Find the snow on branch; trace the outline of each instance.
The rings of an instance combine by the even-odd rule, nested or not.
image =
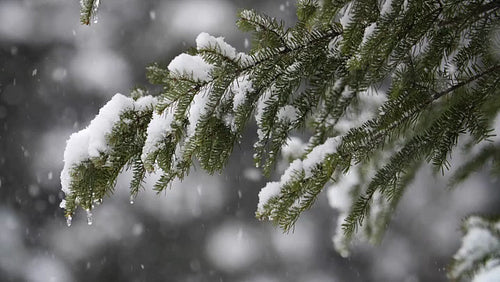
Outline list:
[[[193,56],[188,54],[182,53],[173,59],[168,66],[168,70],[175,76],[180,78],[185,77],[189,77],[195,80],[200,81],[209,81],[211,78],[210,73],[214,67],[205,61],[204,61],[202,57],[198,55]]]
[[[97,23],[97,14],[100,4],[100,0],[80,0],[80,20],[82,24],[89,25],[92,23]]]
[[[100,157],[103,154],[108,154],[110,149],[109,144],[106,138],[112,131],[115,124],[120,121],[120,115],[127,111],[144,111],[148,109],[152,109],[156,103],[156,99],[150,96],[141,97],[136,101],[121,94],[116,94],[108,103],[101,108],[98,114],[85,129],[72,134],[67,141],[64,153],[64,166],[61,175],[61,179],[62,191],[67,195],[72,193],[71,188],[71,171],[77,166],[85,161]]]
[[[474,281],[494,281],[486,279],[489,277],[495,277],[495,273],[499,274],[500,262],[498,258],[500,257],[500,221],[488,220],[478,216],[471,216],[463,222],[464,234],[461,247],[453,257],[453,262],[452,267],[449,273],[449,278],[456,280],[463,278],[470,277],[479,270],[479,274]]]
[[[72,135],[68,140],[61,177],[62,186],[71,207],[66,216],[71,216],[77,204],[89,209],[94,196],[93,184],[100,191],[110,187],[123,167],[132,163],[136,192],[146,174],[158,165],[164,173],[155,186],[160,192],[175,178],[183,179],[196,161],[210,173],[222,170],[252,116],[256,120],[258,141],[254,144],[256,166],[262,165],[268,175],[281,151],[289,159],[294,159],[278,181],[270,182],[260,191],[257,217],[271,220],[290,231],[300,214],[311,206],[318,195],[328,185],[331,206],[340,210],[339,232],[334,240],[337,250],[345,256],[351,235],[361,230],[371,242],[384,229],[401,196],[423,161],[440,168],[448,168],[450,155],[462,135],[469,134],[475,142],[471,147],[491,137],[491,125],[499,110],[498,88],[500,73],[497,57],[486,43],[497,27],[499,7],[492,1],[375,1],[370,7],[365,0],[348,1],[300,1],[297,24],[289,28],[282,22],[249,10],[240,12],[237,24],[242,30],[252,32],[254,45],[249,54],[240,53],[222,38],[201,32],[196,39],[196,49],[176,56],[165,69],[155,65],[148,69],[151,82],[162,86],[158,98],[146,97],[135,100],[118,94],[104,106],[88,127]],[[482,277],[498,272],[498,262],[486,257],[500,248],[498,224],[468,218],[463,245],[455,257],[454,277],[476,273]],[[498,142],[494,142],[466,166],[462,177],[491,160],[498,162]],[[296,129],[311,135],[305,150],[282,149]],[[99,0],[82,0],[82,23],[89,24],[99,5]],[[127,112],[149,110],[148,114],[130,121],[123,117]],[[449,64],[459,66],[451,75],[441,67]],[[81,192],[72,194],[72,181],[79,181]]]
[[[259,194],[259,201],[257,210],[257,214],[264,214],[266,211],[265,207],[271,199],[279,197],[283,186],[287,185],[296,180],[298,176],[304,173],[306,178],[312,177],[312,171],[321,163],[322,163],[327,156],[335,153],[340,139],[337,137],[330,137],[323,144],[316,147],[309,153],[305,156],[304,160],[297,159],[292,162],[282,175],[279,182],[268,182],[265,187],[262,188]]]

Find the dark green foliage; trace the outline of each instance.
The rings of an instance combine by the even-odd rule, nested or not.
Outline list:
[[[137,193],[147,172],[156,171],[163,174],[154,189],[161,191],[175,178],[182,179],[196,163],[211,174],[222,170],[253,113],[258,127],[258,140],[255,144],[255,162],[269,176],[282,149],[296,129],[311,135],[303,156],[292,164],[279,183],[279,191],[272,192],[256,213],[258,218],[271,220],[286,231],[291,229],[301,213],[310,207],[327,184],[338,181],[350,170],[368,171],[352,191],[353,204],[343,225],[347,243],[360,227],[374,241],[378,240],[405,190],[422,163],[429,163],[438,171],[444,172],[450,168],[450,157],[460,140],[468,138],[467,153],[478,147],[480,151],[454,175],[452,184],[464,180],[470,173],[489,161],[493,161],[492,172],[498,175],[500,171],[499,143],[484,145],[492,133],[492,125],[500,108],[500,71],[498,33],[500,26],[500,6],[497,1],[420,0],[416,1],[394,0],[390,2],[370,0],[342,1],[322,1],[304,0],[297,3],[298,23],[287,29],[282,21],[247,10],[239,12],[238,28],[253,34],[253,47],[250,54],[237,53],[221,39],[211,37],[210,42],[189,51],[190,56],[202,59],[211,66],[208,78],[195,77],[194,72],[176,73],[155,64],[148,68],[148,77],[151,82],[162,86],[155,109],[158,116],[170,116],[169,129],[153,151],[141,151],[147,137],[146,130],[152,113],[126,113],[122,118],[131,118],[133,123],[117,123],[112,133],[108,138],[112,153],[83,163],[73,169],[72,193],[66,196],[73,203],[67,207],[67,215],[73,214],[75,198],[85,209],[90,209],[92,201],[110,192],[117,175],[126,164],[130,165],[134,173],[131,190],[133,195]],[[204,100],[198,120],[189,120],[198,98]],[[377,93],[380,104],[367,105],[365,100]],[[239,83],[251,85],[241,98]],[[92,1],[86,1],[82,11],[90,11]],[[338,144],[327,149],[325,144]],[[371,210],[382,210],[373,215]],[[349,121],[347,129],[341,126]]]
[[[70,185],[72,193],[66,196],[66,216],[71,217],[78,204],[86,210],[91,210],[96,203],[99,204],[105,196],[109,196],[113,191],[116,179],[125,166],[131,167],[133,172],[133,177],[131,183],[131,194],[134,195],[140,190],[145,173],[145,169],[140,157],[144,143],[147,126],[150,120],[153,109],[141,111],[126,111],[120,115],[120,121],[114,127],[112,132],[105,137],[110,149],[107,153],[101,153],[99,157],[89,159],[70,169],[71,183]]]

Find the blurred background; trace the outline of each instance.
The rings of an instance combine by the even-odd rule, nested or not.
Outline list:
[[[0,5],[0,281],[249,281],[259,282],[270,281],[445,281],[448,261],[460,245],[460,220],[468,214],[498,212],[499,181],[479,172],[454,191],[446,188],[446,177],[434,177],[429,169],[423,168],[405,195],[381,244],[376,246],[359,243],[354,246],[352,256],[345,260],[333,250],[332,240],[336,227],[337,212],[328,206],[325,192],[321,195],[313,209],[303,215],[292,233],[284,234],[267,222],[258,222],[254,217],[258,193],[267,181],[252,165],[252,145],[256,138],[255,130],[250,128],[222,175],[209,176],[198,170],[157,196],[150,188],[154,175],[132,205],[129,200],[127,173],[120,177],[114,195],[94,210],[94,224],[88,227],[84,211],[78,210],[71,227],[67,227],[59,204],[62,197],[59,181],[65,143],[71,133],[84,128],[106,102],[117,92],[126,94],[136,85],[150,86],[145,79],[145,67],[153,62],[167,64],[175,56],[195,44],[196,35],[203,31],[223,37],[240,51],[249,51],[249,38],[234,27],[238,9],[252,8],[293,23],[295,10],[294,1],[192,0],[103,0],[99,11],[98,22],[89,27],[79,25],[79,0],[1,0]],[[272,179],[279,178],[281,165]],[[459,155],[452,161],[461,162]]]

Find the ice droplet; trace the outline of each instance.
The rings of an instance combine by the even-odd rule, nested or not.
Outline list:
[[[93,223],[93,217],[92,213],[90,209],[88,209],[86,210],[87,216],[87,221],[88,225],[92,225]]]
[[[133,205],[135,200],[135,196],[134,195],[130,195],[130,204]]]
[[[72,223],[72,215],[71,217],[70,215],[66,217],[66,223],[68,227],[70,227]]]

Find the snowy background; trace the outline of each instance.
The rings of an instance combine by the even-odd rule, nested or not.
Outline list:
[[[103,105],[117,92],[127,94],[135,85],[147,85],[144,68],[155,60],[165,65],[176,55],[195,44],[194,39],[202,31],[218,36],[225,36],[227,41],[241,51],[248,51],[248,38],[234,26],[236,12],[242,8],[254,8],[290,22],[294,20],[294,1],[138,0],[105,0],[99,12],[99,22],[89,27],[79,25],[79,1],[55,0],[2,0],[0,7],[0,281],[260,281],[444,281],[447,262],[460,245],[459,225],[462,217],[472,212],[498,212],[499,181],[478,173],[456,190],[446,190],[446,178],[433,178],[431,170],[423,169],[404,197],[381,245],[356,244],[351,258],[345,259],[334,252],[332,242],[338,214],[330,208],[324,192],[313,209],[302,216],[293,233],[285,234],[268,223],[256,221],[257,194],[266,182],[258,170],[252,167],[252,145],[256,138],[255,130],[250,130],[236,150],[224,174],[209,176],[198,170],[182,183],[175,183],[170,190],[157,195],[149,189],[139,194],[134,204],[129,204],[127,173],[120,178],[114,195],[94,210],[94,225],[88,226],[84,212],[79,210],[70,228],[66,227],[63,211],[58,207],[62,197],[59,180],[65,143],[70,134],[85,127]],[[458,155],[453,162],[461,162]]]

